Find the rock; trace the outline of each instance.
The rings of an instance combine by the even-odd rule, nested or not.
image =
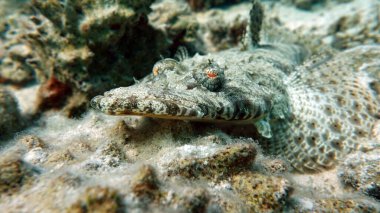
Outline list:
[[[200,188],[196,188],[194,189],[187,189],[187,190],[183,192],[183,197],[180,197],[178,203],[178,208],[175,210],[179,210],[180,212],[199,213],[204,213],[209,211],[206,211],[210,200],[210,196],[208,191],[206,189]]]
[[[160,53],[166,49],[168,44],[164,35],[150,26],[147,17],[153,0],[115,2],[111,1],[92,1],[78,2],[53,0],[48,2],[38,0],[34,0],[31,4],[36,11],[20,15],[21,19],[13,21],[16,23],[13,31],[19,34],[12,37],[12,42],[5,39],[7,49],[5,55],[11,65],[9,71],[13,76],[18,69],[12,64],[20,64],[25,72],[36,76],[38,81],[45,82],[54,77],[60,82],[71,87],[74,93],[79,92],[84,93],[89,97],[109,89],[116,84],[126,86],[134,83],[133,77],[140,78],[148,73],[155,62],[159,59]],[[11,58],[11,49],[16,45],[20,45],[25,49],[31,49],[31,54],[15,58]],[[139,42],[135,38],[143,39]],[[23,54],[28,53],[23,50]]]
[[[87,189],[81,197],[79,201],[78,201],[68,208],[66,212],[85,213],[89,212],[98,213],[112,213],[123,212],[123,204],[121,196],[115,189],[110,188],[106,187],[95,186]]]
[[[159,187],[159,182],[157,178],[156,173],[151,165],[143,165],[138,171],[136,175],[133,177],[132,182],[132,191],[135,195],[141,199],[149,199],[154,200],[158,198],[159,198],[160,194]]]
[[[375,205],[369,202],[364,200],[348,199],[343,199],[331,198],[312,200],[303,198],[297,201],[299,202],[293,207],[292,211],[303,213],[310,212],[356,212],[371,213],[378,212]]]
[[[7,137],[12,136],[13,133],[21,129],[23,125],[23,119],[20,113],[18,106],[18,104],[15,98],[12,93],[4,88],[0,87],[0,139],[3,139]]]
[[[292,190],[289,182],[285,179],[281,177],[267,176],[262,174],[250,172],[243,172],[235,175],[231,178],[232,187],[234,190],[247,206],[250,212],[280,212],[284,210],[284,205],[289,197]]]
[[[3,157],[0,161],[0,194],[12,194],[20,190],[20,188],[31,183],[34,179],[34,175],[37,173],[31,167],[21,160],[17,158],[11,158]]]
[[[46,148],[47,146],[43,141],[43,140],[38,137],[34,135],[26,135],[19,139],[19,143],[21,143],[27,147],[28,149],[41,148]]]
[[[149,15],[149,19],[151,24],[156,28],[164,32],[167,36],[171,44],[169,48],[170,56],[174,56],[179,46],[183,46],[187,48],[190,53],[200,52],[204,52],[203,45],[201,40],[201,36],[197,33],[199,29],[200,24],[195,15],[191,10],[189,6],[183,1],[169,0],[165,0],[163,1],[157,2],[152,5],[152,11]]]
[[[202,158],[190,158],[184,159],[177,161],[172,162],[169,166],[167,173],[168,177],[178,175],[187,178],[191,179],[198,178],[203,178],[215,180],[218,180],[247,169],[251,168],[256,156],[257,152],[255,146],[251,144],[232,144],[234,145],[225,146],[223,149],[208,157]]]
[[[339,1],[329,2],[328,6],[322,4],[314,10],[306,12],[289,6],[285,6],[279,3],[272,8],[270,13],[267,13],[265,19],[265,28],[269,38],[277,38],[281,37],[282,41],[301,43],[308,47],[313,53],[317,53],[324,48],[332,48],[342,50],[352,48],[360,45],[373,44],[378,44],[380,41],[380,36],[379,32],[380,26],[379,16],[380,10],[380,3],[376,0],[355,0],[347,4],[338,4],[343,1]],[[320,1],[308,0],[306,1],[302,0],[300,2],[318,2]]]
[[[261,159],[259,163],[259,167],[266,173],[272,175],[277,175],[289,172],[290,166],[287,162],[281,159],[276,159],[264,158],[266,159]]]
[[[375,199],[380,200],[380,150],[378,149],[371,152],[365,153],[355,153],[348,156],[340,166],[338,171],[338,175],[341,181],[344,185],[357,191],[359,191],[368,196],[374,197]]]

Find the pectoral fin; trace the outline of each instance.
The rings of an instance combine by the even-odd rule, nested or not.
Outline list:
[[[272,137],[272,133],[271,128],[269,123],[266,119],[262,119],[260,120],[255,122],[254,124],[257,130],[260,134],[261,135],[266,138],[270,138]]]

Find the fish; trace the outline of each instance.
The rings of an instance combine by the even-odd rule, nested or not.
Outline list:
[[[307,56],[305,49],[296,45],[262,45],[252,50],[231,49],[206,55],[197,55],[181,60],[168,58],[158,61],[153,68],[153,72],[135,85],[117,88],[95,97],[91,101],[91,107],[111,115],[135,115],[158,118],[213,122],[252,125],[268,145],[265,151],[272,155],[281,157],[289,161],[293,168],[302,173],[321,171],[331,168],[347,154],[364,147],[363,140],[371,138],[371,130],[379,117],[379,105],[376,91],[371,87],[379,81],[366,72],[366,66],[380,71],[380,67],[377,61],[380,55],[380,46],[361,46],[321,58],[304,61]]]

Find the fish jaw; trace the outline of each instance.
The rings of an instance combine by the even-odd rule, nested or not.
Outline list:
[[[218,93],[212,93],[212,96],[205,91],[201,91],[201,89],[196,89],[188,91],[184,90],[175,91],[156,88],[150,88],[150,85],[142,83],[128,87],[122,87],[111,90],[101,95],[94,97],[91,102],[92,107],[105,113],[113,115],[136,115],[148,117],[153,117],[169,119],[173,119],[205,121],[216,121],[251,120],[260,118],[264,110],[254,106],[249,100],[245,100],[230,98],[231,91],[222,91]]]

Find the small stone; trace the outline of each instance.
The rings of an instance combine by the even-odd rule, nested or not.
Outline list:
[[[35,148],[46,148],[46,144],[38,137],[34,135],[25,135],[27,136],[23,136],[20,140],[19,138],[19,142],[26,146],[29,150]]]
[[[179,203],[179,209],[183,211],[183,212],[196,213],[201,213],[206,212],[210,200],[210,196],[209,193],[206,189],[200,188],[196,188],[194,189],[189,189],[184,192],[184,196],[180,198]]]
[[[68,150],[64,150],[66,151],[61,151],[55,152],[49,155],[48,163],[67,163],[74,160],[75,159],[71,152]]]
[[[123,206],[121,195],[114,189],[106,187],[94,186],[96,187],[91,187],[86,190],[81,199],[68,208],[66,212],[79,213],[86,213],[90,212],[95,213],[114,213],[123,212]]]
[[[159,196],[159,182],[157,178],[156,173],[153,167],[149,165],[143,165],[139,170],[135,176],[133,177],[132,184],[132,191],[137,197],[144,198],[153,199],[158,196]]]
[[[36,172],[31,168],[23,161],[19,159],[15,158],[3,158],[1,159],[0,160],[0,194],[11,194],[18,191],[21,187],[29,183],[33,180],[33,176]]]
[[[266,173],[275,175],[282,174],[289,171],[289,166],[284,160],[280,159],[265,159],[261,161],[261,165],[260,165]]]

